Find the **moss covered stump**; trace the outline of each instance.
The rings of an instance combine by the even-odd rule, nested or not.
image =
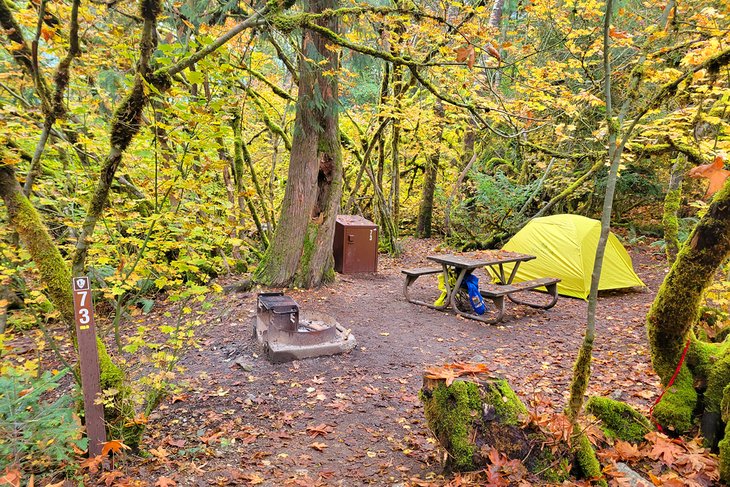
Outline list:
[[[526,423],[527,409],[510,387],[506,380],[480,374],[455,379],[447,387],[446,380],[425,378],[420,395],[428,425],[446,452],[445,471],[469,471],[483,468],[489,464],[489,452],[495,449],[510,459],[520,460],[528,470],[546,482],[560,483],[569,478],[573,457],[570,446],[565,442],[556,441],[544,433],[535,425]]]

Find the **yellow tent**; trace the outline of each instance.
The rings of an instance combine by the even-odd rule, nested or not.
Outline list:
[[[600,234],[600,221],[577,215],[562,214],[533,219],[502,248],[506,250],[536,255],[536,259],[521,264],[513,281],[518,282],[543,277],[556,277],[561,279],[557,291],[562,295],[587,299],[590,291],[591,276],[595,258],[595,254]],[[630,256],[615,235],[611,232],[607,244],[599,286],[599,290],[626,288],[645,285],[633,270]]]

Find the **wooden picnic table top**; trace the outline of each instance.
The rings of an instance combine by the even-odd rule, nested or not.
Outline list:
[[[492,251],[483,251],[476,254],[463,255],[447,254],[439,254],[427,256],[427,259],[444,265],[471,270],[481,267],[490,266],[514,262],[522,262],[532,260],[537,256],[501,250],[494,250]]]

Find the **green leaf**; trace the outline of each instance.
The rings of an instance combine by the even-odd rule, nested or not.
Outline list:
[[[187,76],[189,82],[192,83],[201,83],[203,82],[205,78],[203,74],[203,73],[196,71],[188,71]]]

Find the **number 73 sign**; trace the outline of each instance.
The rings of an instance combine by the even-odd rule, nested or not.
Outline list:
[[[93,311],[93,305],[89,277],[76,277],[72,279],[73,288],[76,330],[84,401],[85,421],[89,446],[89,456],[99,455],[106,438],[102,404],[97,401],[97,396],[101,393],[100,384],[100,372]]]

